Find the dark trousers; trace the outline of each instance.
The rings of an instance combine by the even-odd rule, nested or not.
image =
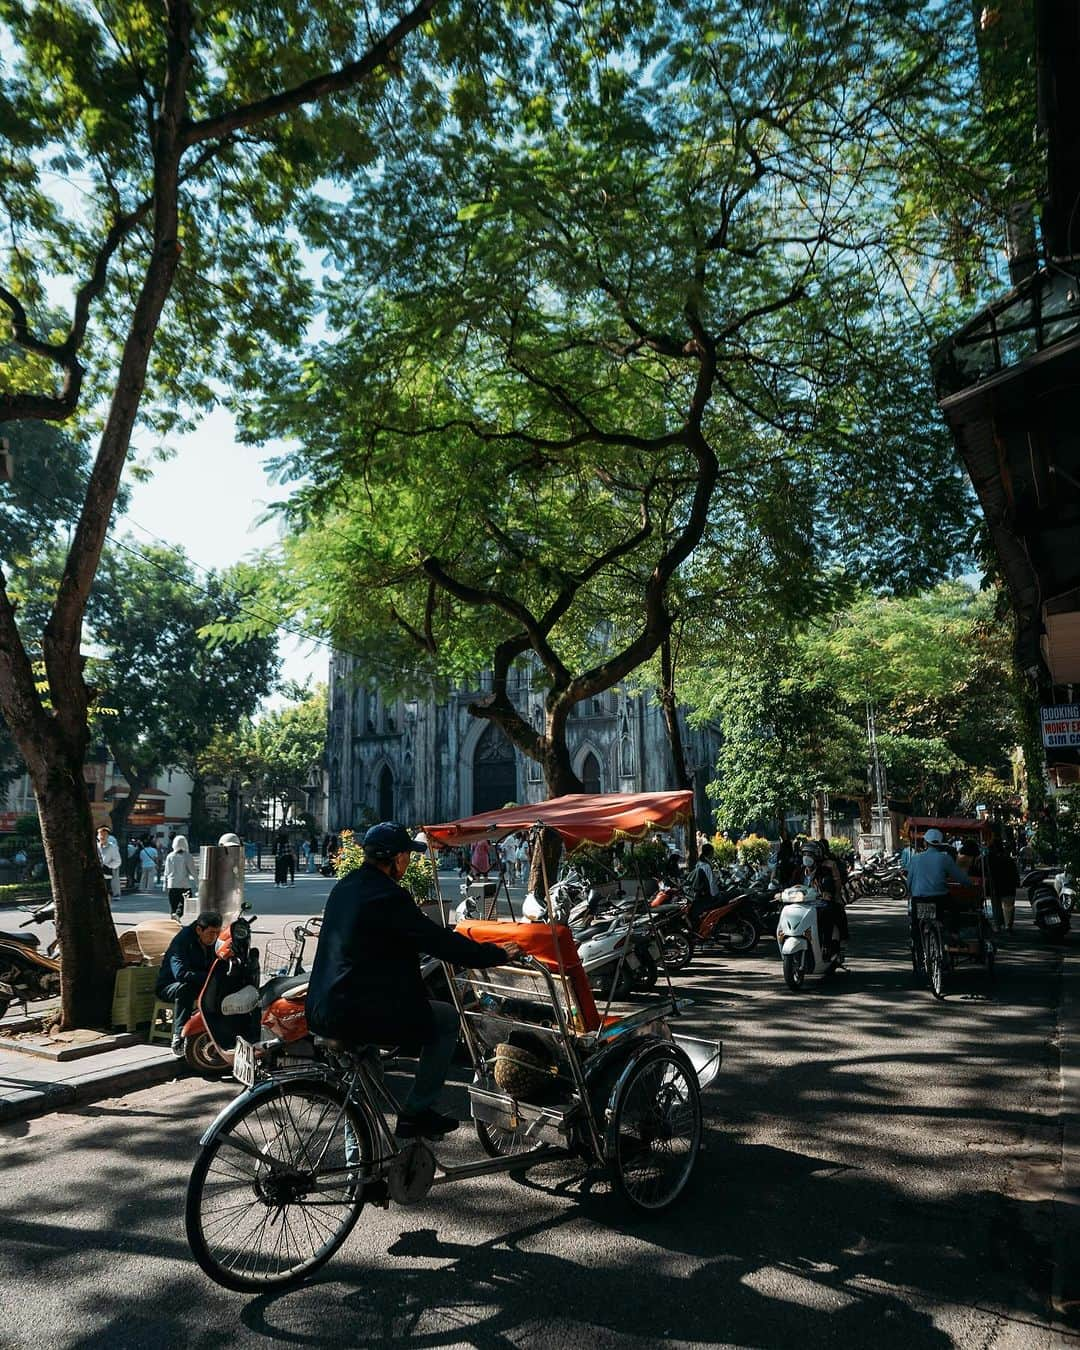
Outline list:
[[[180,1040],[183,1027],[194,1011],[199,988],[191,984],[180,982],[173,982],[160,989],[157,996],[163,999],[171,999],[173,1003],[173,1042]]]
[[[435,1039],[422,1047],[413,1086],[403,1105],[403,1110],[413,1114],[435,1106],[445,1082],[457,1042],[460,1026],[459,1015],[454,1005],[433,1001],[430,1006],[435,1026]]]
[[[167,892],[168,900],[171,914],[177,918],[182,918],[185,900],[189,893],[186,889],[180,888],[169,888]]]

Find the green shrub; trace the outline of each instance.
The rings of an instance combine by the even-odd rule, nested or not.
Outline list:
[[[760,866],[768,861],[772,847],[771,841],[763,837],[751,834],[738,841],[737,846],[737,852],[740,862],[746,865]]]
[[[414,854],[400,884],[411,894],[417,904],[424,904],[431,898],[434,888],[434,867],[429,854]],[[333,861],[336,876],[340,878],[361,867],[364,857],[363,848],[351,830],[343,830],[340,837],[340,848]]]
[[[661,876],[669,855],[668,847],[658,838],[652,837],[633,843],[632,851],[625,859],[627,874],[632,876],[636,874],[643,878]]]
[[[726,867],[735,863],[738,853],[737,845],[733,841],[719,833],[713,837],[714,859],[717,866]]]
[[[23,899],[44,902],[51,898],[51,883],[47,881],[31,882],[0,885],[0,904],[12,902]]]
[[[588,883],[600,884],[612,881],[616,874],[614,868],[611,848],[588,843],[583,843],[567,855],[567,862],[577,870]]]
[[[837,857],[844,855],[851,850],[852,843],[849,837],[841,835],[834,835],[829,840],[830,852]]]

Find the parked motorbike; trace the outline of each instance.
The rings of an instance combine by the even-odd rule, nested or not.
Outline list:
[[[688,916],[696,943],[724,947],[734,952],[748,951],[757,945],[760,937],[759,929],[750,916],[750,906],[746,892],[722,898],[711,908],[700,907],[697,916],[691,906]]]
[[[1037,883],[1029,893],[1035,924],[1046,940],[1062,942],[1066,941],[1071,927],[1071,917],[1076,907],[1077,899],[1075,884],[1066,872],[1062,871],[1045,880]]]
[[[4,1016],[11,1002],[22,1002],[25,1008],[30,1001],[59,996],[60,991],[60,960],[39,950],[39,941],[36,935],[7,932],[0,932],[0,1016]]]
[[[32,925],[50,923],[55,920],[55,906],[51,903],[31,911],[30,916],[20,924],[20,928],[26,928]],[[56,957],[59,949],[59,940],[54,931],[54,936],[44,949],[47,956]],[[34,947],[40,950],[40,941],[36,934],[28,934],[22,939]]]
[[[809,975],[829,976],[843,964],[843,953],[836,928],[829,934],[821,933],[821,920],[827,905],[814,887],[792,886],[781,893],[782,907],[776,936],[780,948],[785,982],[792,991],[798,991]]]

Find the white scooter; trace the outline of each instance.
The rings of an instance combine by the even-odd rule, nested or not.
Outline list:
[[[828,976],[843,965],[844,957],[837,930],[829,935],[828,955],[824,955],[820,922],[828,902],[823,901],[815,888],[797,885],[784,890],[780,897],[782,908],[778,923],[777,936],[782,958],[784,979],[790,990],[799,991],[808,975]]]

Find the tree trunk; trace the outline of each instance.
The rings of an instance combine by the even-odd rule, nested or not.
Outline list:
[[[864,793],[858,797],[860,821],[861,828],[864,833],[870,833],[872,830],[872,800],[869,793]]]
[[[819,791],[814,794],[814,814],[816,822],[816,827],[815,838],[820,839],[824,839],[825,835],[825,796],[823,791]]]
[[[542,903],[546,897],[545,877],[550,886],[556,880],[563,850],[562,838],[555,829],[546,828],[541,832],[540,847],[533,843],[530,858],[530,866],[527,890],[535,895]]]
[[[667,733],[671,755],[676,789],[693,790],[693,779],[687,767],[677,708],[675,688],[675,665],[672,653],[670,634],[661,642],[661,681],[656,691]],[[692,867],[698,860],[696,817],[687,829],[687,858]]]
[[[53,889],[61,957],[61,1026],[109,1029],[116,971],[123,962],[110,908],[108,890],[94,842],[92,815],[82,773],[82,755],[73,756],[66,764],[58,753],[47,767],[42,781],[32,772],[38,804],[45,854]]]

